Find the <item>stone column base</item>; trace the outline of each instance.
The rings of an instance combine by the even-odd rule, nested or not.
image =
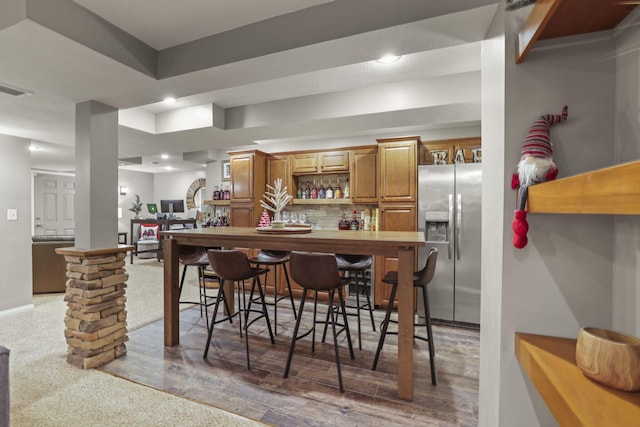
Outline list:
[[[125,304],[126,300],[126,282],[128,278],[124,267],[126,252],[134,248],[131,246],[120,245],[116,248],[93,250],[82,250],[74,248],[58,248],[55,252],[65,256],[67,281],[65,299],[68,307],[65,319],[65,335],[68,346],[67,362],[83,369],[89,369],[101,366],[116,358],[126,354],[127,329]]]

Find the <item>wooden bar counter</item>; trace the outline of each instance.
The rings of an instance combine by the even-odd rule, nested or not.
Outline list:
[[[420,232],[376,231],[372,232],[362,231],[315,230],[304,234],[282,233],[261,233],[250,227],[212,227],[214,228],[162,231],[160,235],[172,237],[164,241],[164,346],[176,346],[179,342],[179,308],[178,304],[179,282],[178,245],[233,248],[237,247],[293,251],[292,250],[334,253],[379,255],[398,258],[399,279],[398,300],[398,397],[408,400],[413,400],[413,347],[414,293],[412,281],[416,249],[425,245],[424,235]]]

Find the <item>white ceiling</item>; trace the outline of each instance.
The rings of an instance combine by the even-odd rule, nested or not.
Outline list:
[[[479,84],[481,43],[496,10],[496,3],[486,0],[446,0],[425,2],[421,0],[248,0],[115,0],[107,1],[93,0],[2,0],[8,3],[0,17],[0,83],[34,92],[31,96],[17,98],[0,93],[0,133],[26,138],[42,149],[32,154],[34,168],[62,171],[73,170],[75,103],[93,99],[120,109],[119,158],[142,157],[143,164],[126,168],[150,172],[166,171],[162,167],[172,165],[177,170],[202,169],[202,164],[182,161],[183,152],[220,152],[253,146],[271,152],[281,144],[295,142],[301,150],[322,142],[366,138],[372,143],[377,137],[419,134],[421,130],[479,125],[480,115],[480,91]],[[191,125],[183,119],[199,109],[211,109],[215,103],[216,118],[223,111],[225,121],[223,125]],[[403,54],[395,64],[383,65],[373,61],[387,51]],[[175,96],[180,102],[169,106],[159,102],[167,96]],[[170,160],[160,160],[160,153],[170,154]],[[176,131],[191,126],[199,128]]]

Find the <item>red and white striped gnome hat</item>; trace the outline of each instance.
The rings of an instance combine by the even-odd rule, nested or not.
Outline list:
[[[557,115],[547,114],[543,115],[533,124],[528,133],[522,148],[521,154],[521,158],[529,157],[530,156],[540,158],[552,158],[552,145],[550,139],[550,126],[552,125],[566,120],[567,116],[567,105],[562,109],[562,113]]]

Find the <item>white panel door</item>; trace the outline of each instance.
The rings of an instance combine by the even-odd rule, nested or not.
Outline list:
[[[41,174],[37,174],[34,179],[34,235],[73,235],[75,232],[74,209],[75,177]]]

